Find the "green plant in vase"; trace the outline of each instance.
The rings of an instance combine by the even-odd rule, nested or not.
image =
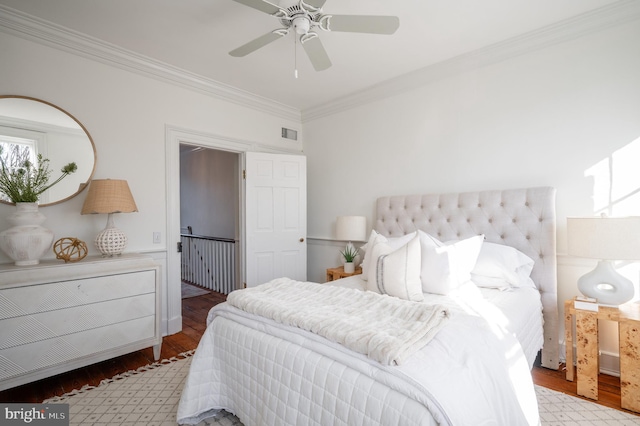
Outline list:
[[[356,258],[360,251],[350,243],[349,243],[344,250],[340,252],[344,259],[344,268],[345,272],[349,273],[353,273],[355,270],[355,265],[354,263]]]
[[[75,162],[68,163],[61,170],[61,174],[57,179],[50,183],[49,182],[52,172],[49,168],[49,159],[44,158],[41,154],[37,154],[37,159],[35,164],[29,159],[28,150],[20,150],[18,145],[13,145],[14,148],[5,154],[3,145],[0,145],[0,192],[5,196],[7,200],[16,203],[37,203],[40,195],[47,190],[61,181],[70,174],[76,172],[77,166]]]
[[[28,147],[12,144],[0,144],[0,193],[4,201],[10,201],[16,205],[16,210],[6,218],[13,227],[0,232],[0,249],[18,266],[35,265],[51,247],[54,235],[52,231],[39,225],[47,219],[38,209],[38,201],[41,194],[58,183],[67,176],[77,170],[77,165],[73,162],[62,167],[60,176],[54,182],[49,182],[51,175],[49,168],[49,160],[37,154],[35,163],[31,161],[31,154]],[[4,151],[8,145],[8,152]]]

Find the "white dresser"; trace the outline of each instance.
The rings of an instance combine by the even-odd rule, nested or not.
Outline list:
[[[45,261],[33,266],[0,265],[0,391],[9,388],[152,346],[155,359],[159,359],[162,339],[160,328],[161,307],[160,290],[160,267],[148,256],[127,254],[116,257],[88,257],[76,263],[66,263],[58,260]]]

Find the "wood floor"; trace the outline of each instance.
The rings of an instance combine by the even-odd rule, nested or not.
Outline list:
[[[38,403],[48,398],[66,393],[79,388],[86,384],[96,386],[102,380],[130,370],[133,370],[153,362],[152,348],[146,349],[36,382],[0,392],[0,402],[23,402]],[[205,322],[208,311],[213,306],[225,300],[225,296],[217,293],[211,293],[206,295],[184,299],[182,301],[183,328],[182,332],[163,338],[161,358],[165,359],[196,348],[205,328]],[[539,385],[571,395],[576,396],[576,383],[566,381],[564,367],[557,371],[535,366],[532,371],[534,382]],[[599,391],[599,403],[606,406],[621,410],[620,401],[620,386],[618,378],[600,374]]]

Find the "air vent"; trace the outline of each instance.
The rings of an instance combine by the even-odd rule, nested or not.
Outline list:
[[[299,133],[295,130],[284,128],[282,128],[282,132],[281,136],[284,138],[289,139],[296,141],[297,141],[297,133]]]

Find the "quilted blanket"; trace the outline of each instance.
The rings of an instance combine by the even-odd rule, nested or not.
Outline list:
[[[398,365],[385,365],[314,333],[241,310],[228,303],[216,305],[210,312],[207,322],[208,326],[195,353],[178,408],[177,419],[180,424],[195,424],[223,408],[238,416],[245,426],[283,425],[325,425],[360,426],[400,424],[406,426],[465,425],[494,426],[537,426],[540,421],[535,393],[528,364],[521,347],[514,336],[470,307],[442,301],[449,314],[446,324],[421,348]]]
[[[279,323],[301,328],[343,345],[352,350],[365,355],[385,365],[398,365],[428,343],[448,319],[448,310],[440,305],[430,305],[402,300],[389,296],[347,288],[337,287],[308,282],[299,282],[286,278],[280,278],[257,287],[234,291],[227,298],[228,303],[244,311],[274,320]]]

